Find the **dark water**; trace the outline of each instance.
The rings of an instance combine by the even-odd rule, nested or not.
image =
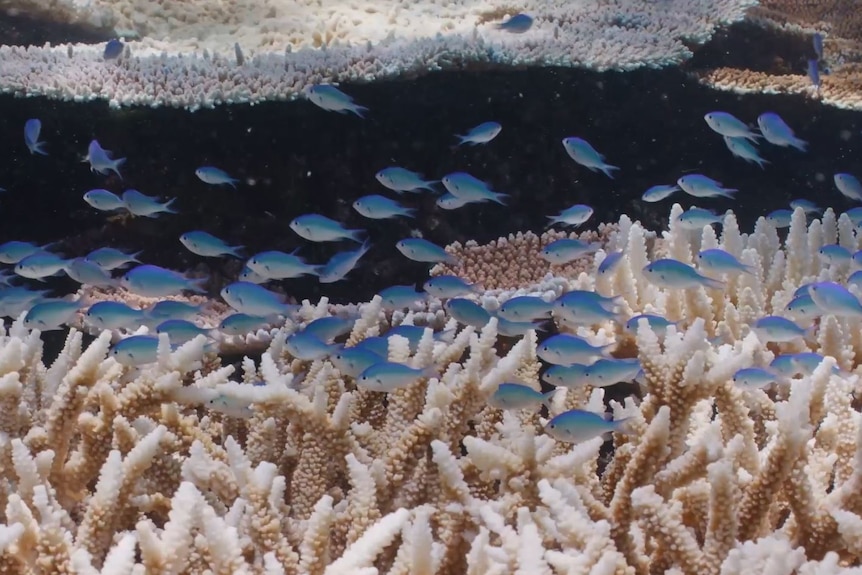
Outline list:
[[[75,257],[104,245],[144,251],[143,260],[179,270],[202,269],[213,276],[213,293],[238,273],[241,261],[200,258],[186,251],[177,238],[183,232],[200,228],[247,249],[248,255],[266,249],[295,250],[314,263],[323,263],[336,251],[356,244],[310,244],[286,227],[295,216],[315,211],[368,231],[374,247],[345,282],[320,286],[315,279],[287,280],[281,287],[298,300],[326,295],[336,302],[363,301],[388,285],[423,281],[428,267],[405,259],[393,245],[414,230],[438,244],[474,239],[482,243],[517,230],[543,230],[547,216],[575,203],[590,203],[597,213],[586,227],[617,220],[623,212],[655,229],[665,225],[671,201],[647,205],[638,198],[650,185],[673,182],[685,172],[701,172],[740,190],[735,200],[699,200],[677,195],[673,200],[718,210],[734,209],[744,232],[751,229],[756,218],[802,197],[841,210],[852,206],[834,188],[831,174],[841,171],[862,175],[862,114],[823,106],[814,100],[798,96],[738,95],[704,88],[678,68],[601,74],[581,70],[548,68],[507,71],[448,71],[412,80],[341,86],[370,111],[366,119],[326,112],[305,101],[226,106],[194,112],[162,108],[110,109],[104,102],[74,103],[0,96],[0,186],[8,190],[0,199],[0,240],[58,241],[62,253]],[[433,195],[402,195],[405,204],[420,208],[416,220],[371,221],[360,216],[350,206],[358,196],[375,193],[393,196],[374,179],[375,171],[390,165],[403,166],[436,178],[461,169],[488,181],[497,191],[512,194],[510,206],[470,205],[453,212],[436,208]],[[778,112],[810,146],[808,154],[763,144],[760,151],[770,163],[764,170],[731,156],[721,137],[710,130],[702,116],[712,110],[725,110],[750,123],[767,110]],[[111,221],[81,200],[87,190],[101,187],[120,193],[127,188],[176,200],[177,215]],[[621,169],[613,180],[576,165],[566,154],[560,142],[565,136],[582,136]],[[81,159],[92,138],[128,161],[122,168],[123,180],[91,173]],[[502,123],[503,132],[487,146],[453,148],[454,135],[489,119]],[[30,156],[23,142],[23,123],[30,117],[41,118],[49,157]],[[207,186],[195,177],[195,168],[213,164],[244,181],[237,189]],[[755,34],[742,27],[725,34],[698,54],[692,66],[714,65],[726,44],[745,44],[733,36]],[[795,42],[783,54],[781,64],[794,68],[805,55]]]

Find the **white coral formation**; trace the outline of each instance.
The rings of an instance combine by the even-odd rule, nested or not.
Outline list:
[[[0,59],[3,63],[0,90],[17,94],[79,100],[106,99],[113,105],[163,105],[192,108],[219,104],[295,98],[308,85],[321,82],[368,81],[473,64],[491,66],[551,65],[620,70],[677,64],[691,55],[685,44],[705,42],[719,25],[741,19],[755,0],[668,0],[658,3],[647,0],[550,0],[523,0],[517,3],[461,0],[452,2],[367,0],[348,2],[296,2],[292,0],[257,0],[158,2],[143,0],[92,0],[80,9],[114,21],[120,33],[139,33],[144,38],[129,43],[130,56],[117,61],[103,62],[102,47],[79,45],[52,47],[0,47]],[[530,14],[536,21],[527,33],[515,34],[495,29],[495,24],[519,11]]]
[[[684,320],[661,339],[643,324],[634,342],[617,337],[619,352],[635,348],[646,373],[640,400],[610,401],[616,418],[630,417],[631,435],[615,435],[612,457],[600,457],[601,438],[570,446],[545,435],[539,414],[502,412],[486,404],[499,383],[516,378],[537,385],[536,336],[532,332],[512,345],[499,346],[494,319],[479,334],[469,327],[444,344],[427,332],[412,355],[404,338],[390,339],[390,359],[436,368],[439,375],[383,396],[357,387],[324,360],[305,365],[290,357],[277,336],[257,364],[247,358],[236,382],[233,367],[201,368],[202,337],[171,353],[165,345],[158,363],[133,371],[105,358],[111,336],[107,332],[85,347],[74,329],[54,365],[42,365],[40,336],[15,325],[0,340],[0,510],[0,571],[15,573],[194,573],[486,575],[702,573],[721,575],[862,574],[862,424],[856,401],[860,320],[825,316],[817,346],[828,358],[811,374],[774,393],[738,389],[730,380],[737,368],[767,363],[773,353],[747,332],[748,319],[780,306],[796,286],[817,274],[814,253],[825,241],[860,247],[853,227],[830,212],[808,226],[799,211],[784,243],[763,220],[751,235],[741,235],[729,213],[720,240],[708,227],[698,237],[672,226],[655,252],[646,248],[644,229],[624,217],[612,242],[627,248],[624,264],[597,289],[622,293],[633,312],[652,307]],[[662,291],[643,282],[641,264],[663,253],[691,259],[694,248],[719,244],[760,270],[752,278],[733,280],[726,291]],[[558,391],[551,414],[575,407],[603,411],[604,388]],[[380,298],[366,306],[348,342],[378,333]],[[613,340],[614,332],[606,325],[593,337]],[[301,385],[293,376],[298,367],[309,371]],[[573,284],[590,284],[593,278],[584,273]],[[825,268],[823,278],[847,272]]]

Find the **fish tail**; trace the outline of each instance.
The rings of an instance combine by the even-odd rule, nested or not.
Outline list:
[[[721,290],[725,288],[725,283],[721,281],[705,276],[701,276],[701,282],[703,286],[713,289]]]
[[[736,189],[726,189],[722,188],[718,191],[717,195],[731,199],[733,199],[734,195],[739,191]]]
[[[46,142],[42,141],[34,143],[30,149],[31,154],[35,154],[47,156],[48,154],[43,147]]]
[[[414,218],[416,217],[417,209],[413,208],[405,208],[402,213],[405,217]]]
[[[614,170],[620,170],[619,166],[615,166],[607,164],[604,164],[598,168],[610,179],[614,179],[612,172]]]
[[[418,187],[418,189],[423,189],[427,191],[434,192],[438,191],[434,186],[440,183],[440,180],[433,180],[429,181],[424,181],[421,186]]]
[[[802,152],[807,152],[808,142],[799,138],[794,137],[789,142],[790,146],[795,148]]]
[[[187,285],[185,289],[197,293],[206,293],[206,288],[205,290],[204,285],[209,279],[209,277],[205,277],[201,278],[189,279]]]
[[[369,111],[369,108],[359,105],[353,105],[349,108],[349,112],[350,111],[359,117],[365,119],[365,113]]]
[[[231,247],[228,253],[233,256],[241,259],[244,257],[242,253],[241,252],[247,247],[243,245],[237,245],[239,246],[235,246]]]
[[[122,176],[119,170],[120,167],[125,164],[127,158],[118,158],[112,162],[110,169],[115,172],[120,179],[122,179]]]
[[[348,234],[349,239],[361,243],[363,243],[362,235],[365,234],[365,230],[358,229],[354,230],[349,230],[349,236]]]
[[[507,206],[510,199],[510,197],[508,194],[500,193],[493,193],[491,200],[503,206]]]
[[[173,198],[166,202],[163,207],[164,209],[163,211],[166,213],[176,214],[179,212],[173,208],[173,205],[177,198]]]

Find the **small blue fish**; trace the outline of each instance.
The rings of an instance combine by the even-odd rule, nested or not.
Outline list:
[[[137,266],[125,274],[121,280],[121,285],[132,292],[145,297],[165,297],[179,294],[185,291],[191,291],[197,293],[206,293],[201,285],[206,279],[189,279],[177,272],[153,265],[146,264]]]
[[[605,354],[605,353],[616,344],[609,344],[601,346],[594,346],[585,339],[578,336],[567,334],[557,334],[546,339],[537,346],[537,354],[539,358],[553,365],[569,365],[577,363],[589,363]]]
[[[65,268],[67,275],[75,281],[83,285],[87,285],[97,287],[114,287],[120,284],[117,280],[113,279],[109,272],[92,262],[90,262],[83,258],[74,258],[68,262]]]
[[[858,250],[852,254],[851,259],[852,262],[855,268],[862,268],[862,250]]]
[[[752,330],[763,343],[770,342],[784,343],[793,341],[799,338],[805,339],[811,332],[799,326],[789,319],[779,316],[766,316],[758,319],[752,326]]]
[[[17,241],[13,240],[0,244],[0,263],[9,264],[16,264],[28,256],[38,253],[49,246],[39,246],[30,242]]]
[[[83,197],[84,201],[92,207],[101,211],[110,211],[125,208],[126,204],[122,199],[108,190],[100,189],[94,189],[85,193]]]
[[[46,331],[59,330],[72,319],[81,307],[82,303],[62,300],[54,300],[34,304],[27,313],[24,319],[24,326],[29,329],[37,329],[41,331]]]
[[[605,387],[634,380],[641,371],[641,365],[638,359],[630,358],[623,359],[605,358],[601,358],[586,368],[584,375],[587,384],[596,387]]]
[[[751,163],[756,163],[762,169],[764,169],[764,165],[770,163],[760,156],[756,148],[747,140],[743,138],[734,138],[727,136],[723,136],[726,146],[733,156],[737,157]]]
[[[237,281],[244,281],[259,284],[263,284],[268,282],[270,280],[268,278],[264,277],[251,269],[248,266],[244,266],[240,272],[237,277]]]
[[[625,323],[625,330],[632,334],[636,334],[641,320],[645,321],[653,332],[660,337],[664,336],[668,327],[677,324],[661,316],[650,314],[641,314],[632,317]]]
[[[511,33],[520,34],[525,32],[530,29],[533,23],[533,18],[526,14],[522,13],[518,13],[502,23],[495,24],[496,29],[505,31]]]
[[[545,432],[555,439],[568,443],[580,443],[612,432],[627,433],[625,425],[626,419],[611,421],[596,413],[574,409],[560,414],[551,419],[545,427]]]
[[[120,302],[108,301],[102,301],[91,305],[85,314],[85,321],[94,328],[102,330],[121,329],[126,329],[133,330],[143,323],[145,315],[144,311],[132,308],[129,306]]]
[[[821,247],[818,251],[819,257],[824,261],[831,264],[846,264],[850,262],[852,258],[851,252],[846,248],[837,244],[829,244]]]
[[[814,33],[812,37],[812,45],[816,56],[818,60],[823,60],[823,35],[819,33]]]
[[[89,162],[91,170],[105,176],[109,172],[113,172],[121,179],[123,179],[119,171],[120,166],[125,163],[126,158],[111,159],[111,152],[102,148],[97,140],[93,140],[89,143],[87,156],[83,160]]]
[[[339,222],[319,214],[306,214],[293,219],[288,226],[302,238],[314,242],[320,242],[335,241],[346,239],[361,243],[363,238],[359,237],[364,234],[364,230],[352,229],[347,229]]]
[[[768,214],[765,219],[773,225],[777,229],[790,227],[793,213],[790,209],[777,209]]]
[[[556,393],[556,389],[543,393],[523,384],[515,383],[501,383],[487,402],[490,406],[497,409],[519,411],[517,410],[535,409],[542,405],[549,406],[550,401]]]
[[[148,317],[159,322],[169,319],[192,319],[202,311],[203,306],[190,304],[181,301],[163,300],[155,303],[147,309],[146,313]]]
[[[281,251],[271,250],[256,254],[247,261],[248,268],[257,274],[268,280],[292,279],[308,275],[318,275],[320,271],[319,266],[308,264],[304,260],[293,253],[289,254]]]
[[[524,322],[530,322],[541,319],[546,319],[550,317],[554,304],[543,299],[537,296],[516,296],[504,302],[497,312],[498,316],[511,321]]]
[[[219,238],[204,231],[196,230],[182,234],[179,238],[180,242],[191,252],[202,257],[219,257],[227,255],[239,258],[240,256],[239,251],[245,246],[230,246],[225,242]]]
[[[510,198],[507,194],[499,193],[492,190],[487,183],[465,172],[455,172],[446,175],[441,180],[446,190],[454,196],[469,203],[478,203],[488,201],[492,201],[505,206]]]
[[[820,282],[809,285],[809,293],[812,299],[819,309],[825,314],[831,314],[839,317],[843,316],[848,317],[862,317],[862,305],[856,297],[844,287],[834,282]]]
[[[332,283],[340,281],[346,277],[358,264],[359,260],[370,250],[371,246],[370,242],[366,241],[360,247],[355,250],[347,250],[336,253],[325,265],[321,267],[319,272],[318,277],[320,283]]]
[[[809,376],[813,373],[825,358],[821,354],[814,352],[802,352],[790,355],[790,363],[795,371],[794,374],[799,374]],[[838,366],[834,366],[832,372],[836,374],[842,372]]]
[[[687,210],[678,216],[677,221],[681,224],[684,229],[695,231],[701,230],[704,226],[722,223],[723,217],[716,214],[712,211],[696,207],[692,207]]]
[[[681,189],[676,185],[660,184],[662,185],[655,185],[646,190],[643,194],[641,198],[643,201],[651,203],[657,202],[665,199],[677,191]]]
[[[134,189],[128,189],[122,195],[122,199],[126,208],[132,215],[136,216],[153,218],[157,217],[160,213],[176,214],[178,212],[171,207],[176,200],[175,197],[164,203],[160,203],[157,198],[145,195]]]
[[[108,271],[125,266],[125,265],[140,261],[136,258],[142,252],[131,253],[127,253],[115,248],[107,247],[95,249],[85,256],[85,260],[89,261]]]
[[[611,274],[623,260],[624,252],[622,251],[618,251],[614,252],[608,253],[599,265],[597,271],[599,275],[603,276]]]
[[[17,275],[30,279],[35,279],[40,280],[44,278],[56,275],[64,271],[68,261],[54,254],[47,252],[37,252],[20,260],[15,266],[14,271]]]
[[[817,60],[810,59],[808,60],[807,69],[808,76],[817,93],[819,94],[821,86],[821,82],[819,70],[819,65]]]
[[[770,370],[758,367],[739,369],[734,375],[732,379],[735,384],[743,388],[752,389],[757,389],[766,387],[772,384],[784,380],[780,375]]]
[[[734,256],[724,250],[715,248],[700,251],[697,257],[699,267],[706,271],[715,273],[732,274],[745,273],[754,274],[756,270],[752,266],[742,263]]]
[[[305,91],[306,97],[314,104],[327,111],[333,111],[341,114],[352,113],[364,119],[364,113],[368,111],[367,107],[361,106],[355,103],[352,97],[346,94],[331,84],[319,84],[308,87]]]
[[[596,151],[589,142],[581,138],[575,137],[568,137],[561,140],[567,154],[577,163],[585,167],[594,172],[601,171],[608,177],[613,179],[612,171],[621,169],[619,167],[607,164],[603,155]]]
[[[343,348],[334,353],[329,356],[329,360],[339,371],[343,375],[354,378],[358,377],[367,369],[375,364],[385,362],[386,358],[370,350],[357,347]]]
[[[554,302],[553,312],[555,317],[559,318],[564,324],[579,326],[588,326],[608,321],[618,321],[618,314],[604,307],[599,300],[576,293],[570,292],[563,295]]]
[[[305,333],[313,335],[324,342],[328,342],[336,338],[349,333],[352,330],[355,323],[355,319],[348,319],[336,316],[327,316],[313,320],[309,323],[301,330]]]
[[[577,363],[569,365],[551,365],[541,376],[542,381],[550,385],[572,389],[577,389],[585,386],[587,382],[585,374],[589,366],[582,364]]]
[[[410,385],[423,378],[430,378],[437,374],[434,365],[424,369],[416,369],[403,364],[390,362],[381,362],[372,365],[365,369],[356,380],[356,384],[360,387],[373,391],[387,393]]]
[[[283,302],[283,296],[260,286],[249,282],[234,282],[221,290],[221,296],[232,308],[239,312],[257,316],[284,315],[288,314],[293,307]]]
[[[123,365],[130,367],[136,367],[150,363],[156,362],[158,358],[157,354],[159,338],[155,336],[145,335],[136,335],[125,338],[114,345],[109,354],[114,360]]]
[[[170,319],[162,322],[155,328],[158,334],[167,333],[171,344],[182,344],[192,340],[199,335],[209,336],[211,329],[202,328],[187,320],[181,319]]]
[[[811,201],[806,199],[799,198],[791,201],[789,205],[791,209],[802,208],[806,215],[815,214],[822,212],[822,208],[821,208]]]
[[[208,410],[214,411],[222,414],[228,417],[238,419],[250,419],[254,414],[254,410],[247,401],[234,397],[230,397],[223,394],[219,394],[207,400],[205,404]]]
[[[802,152],[807,151],[807,142],[796,137],[793,131],[778,114],[771,112],[766,112],[759,116],[757,122],[764,139],[771,144],[782,147],[792,147]]]
[[[455,135],[459,140],[457,146],[465,144],[474,145],[485,144],[491,141],[502,131],[502,125],[496,122],[490,121],[478,125],[469,130],[465,135]]]
[[[423,288],[427,293],[435,297],[443,299],[451,298],[469,294],[471,293],[484,291],[484,288],[478,284],[470,284],[457,276],[449,275],[441,275],[433,277],[424,283]]]
[[[454,298],[446,301],[444,307],[448,313],[460,323],[480,329],[484,327],[491,319],[490,313],[482,307],[474,302],[463,298]]]
[[[750,127],[731,114],[726,112],[717,111],[707,113],[704,117],[706,122],[712,130],[723,136],[727,136],[733,138],[744,138],[756,143],[760,136],[751,131]]]
[[[418,302],[423,302],[428,294],[416,291],[414,286],[402,285],[397,286],[391,286],[380,291],[379,294],[382,299],[383,308],[388,311],[392,311],[400,309],[410,308]]]
[[[582,204],[576,204],[562,211],[557,216],[547,216],[550,220],[549,227],[559,223],[569,226],[579,227],[591,218],[594,212],[592,207]]]
[[[732,199],[736,189],[723,188],[721,183],[701,174],[689,174],[678,178],[677,183],[684,192],[692,196],[704,198],[713,197],[723,197]]]
[[[458,263],[457,258],[445,251],[445,249],[422,238],[408,238],[400,240],[396,244],[396,248],[406,257],[414,261],[426,263],[446,263],[454,265]]]
[[[454,210],[464,206],[471,202],[455,196],[447,192],[446,192],[437,199],[436,204],[439,207],[446,210]]]
[[[560,265],[569,263],[587,255],[593,254],[601,247],[601,243],[597,242],[587,242],[579,239],[564,238],[552,242],[541,250],[539,256],[550,263],[556,265]]]
[[[240,313],[234,313],[224,318],[219,325],[219,330],[226,335],[231,336],[239,336],[253,332],[271,323],[267,318]]]
[[[110,39],[105,45],[103,53],[103,59],[106,61],[117,59],[123,54],[124,48],[124,43],[117,39]]]
[[[17,318],[23,313],[28,310],[35,304],[42,301],[48,301],[43,298],[48,293],[48,290],[38,291],[22,287],[4,287],[0,289],[0,316],[4,317]]]
[[[848,286],[852,285],[856,285],[858,287],[862,288],[862,270],[855,271],[848,277],[847,282]]]
[[[301,331],[291,335],[286,339],[285,348],[293,357],[305,361],[315,361],[326,357],[339,348],[339,346],[326,343],[312,333]]]
[[[862,206],[849,209],[844,212],[854,225],[858,227],[858,226],[862,225]]]
[[[614,296],[608,297],[591,290],[569,290],[557,298],[557,301],[567,302],[570,301],[574,304],[584,301],[591,302],[598,304],[609,311],[614,311],[622,302],[621,296]]]
[[[659,287],[677,289],[690,289],[702,286],[713,289],[723,289],[725,284],[717,280],[701,275],[692,267],[677,260],[665,258],[654,261],[645,267],[642,272],[648,281]]]
[[[801,295],[796,297],[785,306],[785,310],[796,318],[803,320],[810,320],[819,316],[821,312],[810,295],[806,294],[807,295]]]
[[[224,171],[216,167],[210,166],[203,166],[195,169],[195,175],[203,182],[212,185],[228,185],[235,189],[239,180],[232,177]]]
[[[841,194],[852,200],[862,202],[862,184],[854,175],[847,173],[836,173],[833,178],[835,185]]]
[[[362,215],[370,219],[387,219],[399,216],[415,217],[416,209],[405,207],[393,200],[379,195],[368,195],[355,200],[352,205],[355,210]]]
[[[421,174],[401,167],[388,167],[378,171],[375,175],[376,179],[384,186],[389,189],[399,193],[404,192],[415,192],[419,190],[435,191],[433,184],[438,183],[435,181],[426,181]]]
[[[31,154],[43,155],[48,156],[47,152],[43,148],[45,142],[39,140],[41,129],[41,120],[33,118],[26,121],[24,127],[24,142]]]

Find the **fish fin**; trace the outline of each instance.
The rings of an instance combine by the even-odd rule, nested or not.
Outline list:
[[[365,119],[365,113],[369,111],[369,108],[359,105],[353,104],[348,110],[353,113],[359,117]]]
[[[704,276],[700,276],[703,278],[701,282],[703,286],[708,288],[721,290],[725,288],[725,282]]]
[[[547,392],[542,393],[542,403],[550,412],[551,408],[551,403],[559,388],[555,388]]]
[[[613,170],[619,170],[621,169],[617,166],[605,164],[599,168],[605,175],[611,179],[615,179],[612,173]]]
[[[808,142],[804,140],[795,137],[790,140],[789,145],[797,149],[802,152],[807,152]]]
[[[501,193],[494,193],[491,200],[503,206],[507,206],[510,199],[510,195]]]
[[[48,156],[48,154],[43,148],[46,142],[42,141],[34,143],[30,149],[31,154],[36,154],[41,155]]]

